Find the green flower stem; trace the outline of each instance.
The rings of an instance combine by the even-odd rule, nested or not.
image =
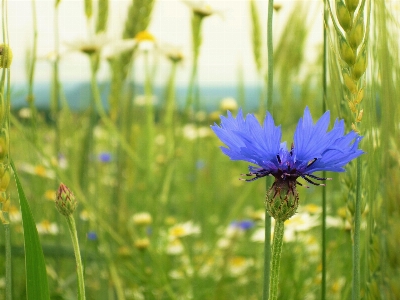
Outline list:
[[[280,264],[280,260],[282,249],[283,240],[284,232],[284,221],[276,220],[275,224],[273,240],[271,252],[270,278],[269,295],[269,300],[273,300],[277,299],[278,295],[279,272]]]
[[[263,289],[263,299],[266,300],[268,299],[269,288],[270,272],[270,268],[269,268],[271,256],[271,242],[270,244],[271,238],[271,218],[266,209],[265,211],[265,231],[264,252],[264,268]]]
[[[83,267],[80,252],[75,221],[72,215],[68,215],[70,216],[66,216],[67,224],[68,222],[68,227],[70,232],[73,245],[74,252],[76,260],[77,277],[78,281],[78,300],[82,300],[86,299],[85,294],[85,289],[83,271]]]
[[[354,225],[353,248],[353,274],[352,295],[352,299],[356,300],[360,299],[360,234],[361,212],[361,159],[357,157],[357,167],[356,198],[354,218]]]

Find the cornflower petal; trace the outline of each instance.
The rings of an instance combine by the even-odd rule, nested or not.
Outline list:
[[[269,161],[276,160],[276,156],[279,150],[279,146],[281,137],[281,133],[280,126],[275,126],[272,116],[268,113],[265,119],[263,128],[259,123],[255,116],[250,114],[243,118],[242,110],[240,109],[236,118],[235,119],[228,110],[228,117],[221,116],[221,126],[216,125],[211,126],[212,129],[220,139],[229,148],[221,147],[222,152],[231,158],[231,160],[244,160],[258,165],[264,168],[267,168],[275,166]]]

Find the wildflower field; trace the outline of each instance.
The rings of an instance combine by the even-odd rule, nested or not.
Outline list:
[[[254,0],[199,2],[187,0],[173,4],[185,8],[187,24],[179,24],[191,35],[188,44],[170,44],[154,26],[154,11],[167,0],[83,0],[74,12],[85,21],[84,34],[74,40],[63,37],[68,0],[52,0],[51,10],[35,9],[47,1],[18,1],[22,15],[29,16],[32,35],[21,47],[20,38],[12,35],[8,23],[22,16],[15,14],[15,1],[1,0],[2,38],[0,42],[0,217],[4,229],[0,237],[0,299],[219,299],[353,299],[400,299],[400,211],[399,207],[400,165],[400,114],[399,2],[387,0],[278,1]],[[224,57],[214,58],[221,63],[204,68],[213,57],[212,38],[219,32],[221,40],[234,33],[206,27],[211,18],[222,24],[230,21],[229,9],[243,3],[248,46],[251,50],[243,65],[236,49],[225,50]],[[53,24],[46,32],[38,30],[37,21],[50,16]],[[26,74],[15,80],[13,73],[24,64]],[[112,9],[126,7],[121,18],[113,18]],[[17,49],[25,47],[25,62],[18,61]],[[53,42],[50,49],[40,43],[47,34]],[[76,80],[65,79],[64,72]],[[235,81],[225,81],[224,74]]]

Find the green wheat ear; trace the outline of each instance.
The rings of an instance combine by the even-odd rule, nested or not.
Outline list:
[[[329,9],[334,28],[336,39],[336,47],[342,75],[342,80],[345,92],[345,97],[349,108],[353,116],[352,125],[352,129],[359,132],[358,124],[362,121],[363,111],[361,105],[364,93],[361,93],[364,87],[364,82],[363,77],[367,68],[368,35],[369,31],[369,12],[371,10],[366,8],[366,0],[358,1],[360,0],[347,0],[346,3],[342,0],[336,0],[335,12],[333,12],[329,3]],[[365,15],[368,16],[365,22]]]

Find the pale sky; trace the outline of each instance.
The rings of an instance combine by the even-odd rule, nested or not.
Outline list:
[[[251,30],[249,0],[216,0],[208,2],[212,7],[222,12],[222,16],[216,15],[204,19],[203,26],[203,43],[200,51],[199,72],[199,83],[220,85],[237,83],[238,66],[242,64],[245,82],[257,82],[257,78],[251,45]],[[191,40],[190,9],[181,0],[157,0],[153,12],[152,20],[148,30],[161,42],[181,46],[187,58],[178,71],[178,84],[186,85],[188,81],[191,61]],[[12,67],[12,81],[25,80],[25,54],[32,42],[32,2],[25,0],[13,0],[8,2],[8,18],[10,42],[14,55]],[[89,35],[84,12],[84,0],[62,0],[59,9],[59,25],[61,50],[65,48],[63,43],[73,41],[78,38],[85,38]],[[38,56],[44,56],[54,50],[54,0],[36,0],[38,31]],[[78,80],[88,80],[89,68],[87,59],[84,55],[71,53],[64,56],[60,69],[61,81]],[[107,36],[115,38],[120,36],[130,1],[122,0],[110,0],[110,12]],[[277,36],[284,25],[285,19],[292,9],[294,0],[274,1],[283,5],[280,13],[274,15],[275,32]],[[38,61],[35,76],[36,81],[49,81],[51,76],[49,63],[45,61]],[[314,26],[319,27],[322,21],[322,11],[319,7],[320,0],[305,1],[314,8],[315,14]],[[164,83],[169,65],[168,61],[160,59],[156,82]],[[260,18],[264,27],[264,42],[265,38],[267,7],[267,0],[256,0],[260,10]],[[321,42],[320,35],[316,34],[311,39],[309,47],[311,52]],[[108,65],[104,61],[100,74],[100,79],[109,79]],[[140,65],[137,69],[140,74]]]

